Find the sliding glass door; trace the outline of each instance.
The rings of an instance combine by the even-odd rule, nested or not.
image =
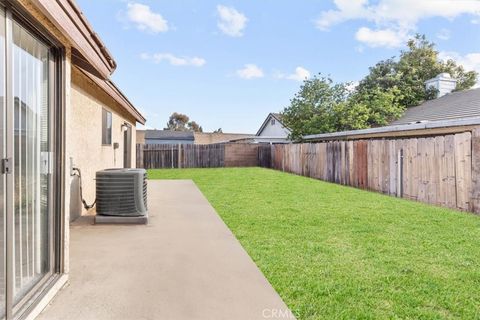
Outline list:
[[[52,146],[52,112],[53,52],[51,47],[29,27],[21,23],[22,19],[11,10],[0,7],[0,157],[1,161],[0,192],[0,318],[13,319],[27,308],[33,300],[38,290],[52,274],[53,258],[52,177],[53,169]]]
[[[14,261],[15,269],[14,301],[18,302],[42,277],[50,271],[50,250],[49,227],[51,223],[49,204],[50,149],[49,128],[49,60],[50,48],[43,43],[18,23],[13,21],[13,45],[12,49],[13,71],[14,142],[14,153],[13,157],[14,169]]]
[[[6,304],[6,225],[5,180],[5,176],[3,173],[0,177],[0,234],[1,232],[0,240],[1,244],[0,249],[0,319],[5,316]],[[5,133],[6,97],[5,91],[6,65],[5,57],[6,45],[6,41],[5,36],[6,32],[5,28],[6,24],[5,14],[5,10],[0,7],[0,158],[5,158],[5,141],[6,137]]]

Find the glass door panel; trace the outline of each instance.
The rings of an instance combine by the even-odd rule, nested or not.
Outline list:
[[[14,231],[14,302],[18,302],[46,274],[50,271],[50,238],[49,228],[51,221],[49,210],[50,169],[51,165],[49,131],[49,70],[50,48],[14,21],[12,28],[13,37],[12,56],[13,64],[12,75],[14,127],[13,137],[14,151],[13,157],[14,175]]]
[[[0,255],[0,318],[4,317],[5,313],[6,299],[6,275],[5,271],[6,253],[6,224],[5,217],[5,179],[4,175],[0,175]],[[5,18],[5,11],[0,6],[0,157],[5,158]]]

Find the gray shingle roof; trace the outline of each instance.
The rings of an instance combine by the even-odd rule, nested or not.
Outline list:
[[[181,140],[194,141],[194,133],[189,131],[181,131],[161,130],[146,130],[145,133],[145,139],[154,139],[175,140]]]
[[[408,108],[401,118],[391,123],[391,125],[407,124],[409,123],[423,121],[436,121],[467,118],[480,116],[480,88],[476,89],[473,89],[451,93],[437,99],[427,101],[420,105],[415,107]]]

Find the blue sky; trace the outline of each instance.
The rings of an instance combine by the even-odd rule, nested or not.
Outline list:
[[[454,57],[468,68],[480,71],[480,0],[351,0],[319,1],[307,0],[285,1],[276,0],[246,1],[174,0],[140,1],[106,0],[99,1],[78,0],[80,7],[116,59],[118,66],[112,78],[127,96],[147,116],[147,127],[162,129],[173,111],[184,113],[203,126],[204,131],[211,131],[221,127],[224,132],[255,133],[268,113],[281,111],[298,90],[302,79],[320,72],[339,82],[360,80],[368,71],[368,67],[380,60],[399,54],[407,38],[417,32],[424,33],[436,43],[442,58]]]

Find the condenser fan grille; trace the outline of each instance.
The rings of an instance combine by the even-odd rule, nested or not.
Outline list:
[[[97,172],[96,179],[97,214],[101,215],[116,216],[142,216],[147,214],[147,184],[146,173],[144,169],[110,169]]]

